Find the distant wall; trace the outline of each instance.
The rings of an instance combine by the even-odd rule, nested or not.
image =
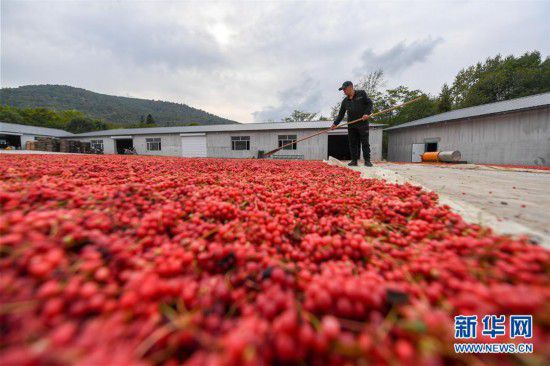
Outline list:
[[[428,140],[438,142],[438,150],[460,150],[463,159],[471,163],[526,165],[542,164],[550,166],[550,107],[538,109],[456,121],[452,121],[388,131],[388,161],[411,162],[412,143],[424,143]]]
[[[383,128],[381,127],[374,128],[372,126],[369,131],[369,141],[371,153],[371,161],[378,161],[382,160],[382,148]]]
[[[267,152],[278,147],[278,135],[297,135],[298,139],[317,132],[314,130],[282,130],[280,131],[246,131],[224,132],[212,132],[206,134],[208,157],[233,158],[250,158],[257,157],[259,149]],[[297,150],[282,150],[274,155],[299,155],[308,160],[319,160],[326,159],[327,151],[327,135],[323,134],[313,138],[297,143]],[[250,150],[231,150],[231,136],[250,136]]]
[[[172,156],[181,156],[181,137],[177,134],[167,134],[163,135],[136,135],[132,136],[133,145],[136,151],[140,155]],[[116,139],[109,137],[96,137],[92,138],[79,138],[78,140],[86,142],[91,142],[91,140],[103,140],[104,148],[104,154],[116,154]],[[161,151],[147,151],[147,145],[146,138],[161,138]]]
[[[51,138],[58,138],[56,137],[46,136],[42,135],[26,134],[22,134],[21,136],[20,134],[21,145],[21,149],[25,150],[26,146],[26,142],[31,141],[36,141],[36,138],[44,137]]]
[[[133,145],[139,155],[148,155],[171,156],[182,156],[182,140],[179,134],[171,134],[169,135],[138,135],[133,137]],[[161,151],[148,151],[147,148],[146,138],[161,138]]]
[[[297,135],[298,140],[321,130],[307,130],[254,131],[222,132],[213,132],[207,133],[207,149],[209,157],[248,158],[257,157],[258,151],[261,150],[267,152],[278,147],[278,135]],[[322,134],[310,139],[297,143],[297,150],[281,150],[274,155],[295,155],[302,156],[306,160],[323,160],[328,158],[328,134]],[[376,161],[381,160],[382,152],[382,129],[372,127],[369,131],[369,139],[371,150],[371,160]],[[231,136],[250,136],[250,151],[231,150]],[[346,129],[338,130],[338,133],[347,133]]]
[[[112,138],[108,137],[94,137],[92,138],[78,138],[79,141],[86,142],[91,142],[91,140],[103,140],[104,150],[104,154],[116,154],[114,141]],[[69,138],[72,139],[74,138]]]
[[[278,148],[278,135],[297,135],[297,139],[322,131],[309,129],[307,130],[252,131],[214,132],[206,132],[207,157],[224,158],[257,158],[259,150],[267,151]],[[133,145],[139,155],[182,156],[182,137],[178,134],[132,135]],[[296,150],[282,150],[274,155],[296,155],[306,160],[322,160],[327,159],[328,149],[328,138],[326,133],[298,143]],[[382,129],[371,127],[369,137],[371,148],[371,160],[381,160],[382,144]],[[81,141],[88,142],[92,140],[103,140],[104,154],[116,154],[115,140],[109,136],[97,137],[77,138]],[[231,136],[250,136],[250,150],[231,150]],[[146,138],[161,138],[161,151],[147,151]],[[347,130],[343,129],[336,132],[346,134]]]
[[[21,140],[21,149],[25,149],[27,140],[28,141],[35,141],[35,138],[38,136],[32,135],[22,135],[20,136]]]

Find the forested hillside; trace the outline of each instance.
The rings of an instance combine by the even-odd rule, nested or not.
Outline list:
[[[46,108],[58,112],[70,110],[75,110],[92,119],[100,120],[104,122],[124,126],[130,126],[146,122],[147,116],[150,115],[155,124],[161,126],[170,126],[194,124],[206,125],[217,124],[229,124],[238,122],[217,116],[199,109],[194,108],[184,104],[153,100],[115,96],[97,93],[88,90],[62,85],[28,85],[15,88],[1,88],[0,93],[0,105],[15,107],[22,109],[27,108]]]

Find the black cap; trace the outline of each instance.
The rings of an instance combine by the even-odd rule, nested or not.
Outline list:
[[[338,90],[342,90],[350,86],[353,86],[353,83],[350,81],[345,81],[342,85]]]

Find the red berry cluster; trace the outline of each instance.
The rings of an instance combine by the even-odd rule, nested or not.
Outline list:
[[[315,162],[192,159],[123,156],[0,156],[0,364],[159,365],[347,364],[422,365],[483,363],[516,364],[514,355],[461,355],[453,352],[455,314],[533,314],[535,355],[521,355],[524,363],[536,363],[549,355],[550,252],[523,239],[517,240],[493,234],[489,229],[469,224],[437,202],[437,196],[410,185],[396,185],[373,179],[361,179],[356,172]]]

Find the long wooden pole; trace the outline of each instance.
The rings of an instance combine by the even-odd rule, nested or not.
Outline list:
[[[327,129],[323,130],[311,135],[293,141],[285,144],[275,149],[263,154],[263,157],[267,157],[285,148],[286,147],[319,135],[329,132],[333,130],[331,127]],[[399,108],[403,107],[419,100],[423,97],[421,96],[403,103],[372,114],[368,117],[370,118],[386,113]],[[336,128],[338,128],[351,125],[351,124],[358,123],[364,119],[360,118],[343,124],[338,125]]]

